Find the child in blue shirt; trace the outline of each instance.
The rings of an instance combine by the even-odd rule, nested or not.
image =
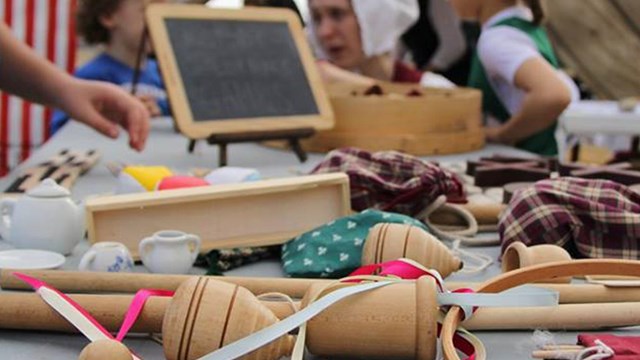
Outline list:
[[[144,0],[80,0],[78,7],[77,17],[78,21],[78,30],[88,44],[104,44],[104,52],[76,71],[75,76],[79,78],[109,82],[120,86],[129,92],[132,87],[140,39],[144,30]],[[150,59],[145,59],[142,64],[136,88],[136,95],[147,108],[152,116],[169,116],[170,112],[166,93],[160,76],[157,61]],[[61,128],[69,120],[68,115],[60,111],[56,111],[51,122],[51,130],[52,134]],[[147,53],[151,53],[151,48],[148,44]]]

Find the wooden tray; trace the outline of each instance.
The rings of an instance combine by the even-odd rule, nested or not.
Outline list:
[[[138,253],[138,242],[160,230],[179,230],[199,235],[202,240],[202,252],[217,248],[227,248],[281,244],[285,241],[323,224],[350,214],[350,195],[348,177],[344,174],[327,174],[229,185],[103,197],[90,199],[86,202],[88,235],[90,242],[116,241],[125,244],[135,257]]]

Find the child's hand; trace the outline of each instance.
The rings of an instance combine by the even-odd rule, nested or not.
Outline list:
[[[511,144],[503,138],[502,133],[502,128],[500,127],[485,127],[484,129],[485,133],[485,137],[488,142],[494,143],[498,143],[510,145],[514,145],[512,144]]]
[[[116,138],[119,133],[118,124],[129,133],[129,145],[139,151],[143,150],[149,131],[149,114],[146,108],[132,96],[115,85],[102,82],[73,79],[65,88],[60,103],[60,108],[66,112],[71,118],[90,126],[99,132],[112,138]]]
[[[162,114],[162,112],[156,101],[152,96],[146,95],[141,95],[136,97],[141,101],[148,111],[151,117],[155,117],[163,115]]]

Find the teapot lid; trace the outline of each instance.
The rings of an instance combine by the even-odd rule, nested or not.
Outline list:
[[[70,193],[67,189],[59,185],[51,178],[47,178],[41,182],[38,186],[29,190],[26,194],[31,197],[42,198],[48,198],[69,197]]]

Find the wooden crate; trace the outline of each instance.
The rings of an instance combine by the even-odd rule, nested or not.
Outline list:
[[[136,257],[138,252],[138,243],[144,238],[160,230],[178,230],[199,235],[202,240],[202,251],[220,248],[273,245],[281,243],[304,232],[343,216],[350,215],[350,194],[348,177],[344,174],[326,174],[238,184],[102,197],[88,200],[86,204],[89,242],[117,241],[125,244]]]

